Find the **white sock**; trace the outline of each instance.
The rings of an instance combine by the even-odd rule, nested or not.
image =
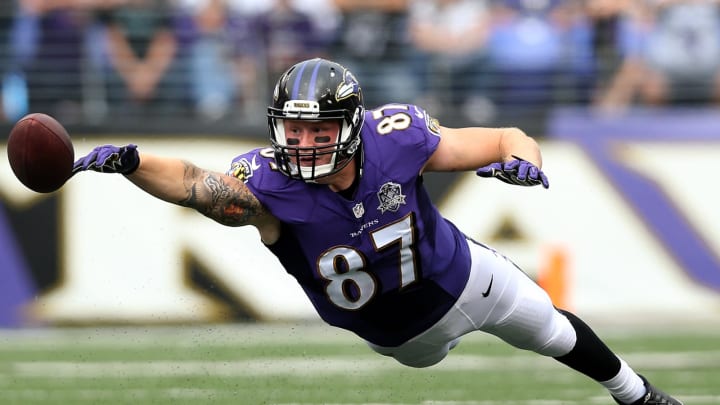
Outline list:
[[[601,383],[613,396],[623,403],[630,404],[636,401],[645,395],[647,391],[641,378],[628,366],[626,362],[620,359],[621,367],[617,375],[609,380]]]

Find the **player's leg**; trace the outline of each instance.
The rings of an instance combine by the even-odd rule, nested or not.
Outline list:
[[[414,367],[426,367],[441,361],[458,342],[461,336],[475,330],[481,330],[497,336],[516,347],[554,358],[602,384],[620,404],[681,404],[648,384],[606,346],[585,323],[569,312],[557,310],[546,293],[509,260],[495,251],[484,246],[470,243],[473,263],[468,284],[455,305],[444,317],[428,330],[400,346],[391,348],[368,344],[372,349],[381,354],[393,357],[402,364]],[[647,398],[656,398],[655,402],[641,402]]]
[[[481,274],[476,281],[470,281],[458,305],[472,322],[475,330],[480,330],[497,336],[515,347],[536,352],[545,356],[556,357],[569,353],[576,344],[577,335],[569,319],[556,310],[546,292],[535,283],[507,258],[490,248],[478,244],[470,243],[473,262],[471,274],[471,280],[476,272]]]
[[[621,359],[616,356],[602,341],[585,322],[570,312],[562,310],[557,311],[564,314],[573,326],[578,337],[575,346],[568,354],[554,358],[562,363],[592,378],[608,389],[618,404],[628,404],[632,405],[655,404],[679,405],[683,404],[650,384],[645,377],[637,374]],[[611,361],[606,360],[616,358],[618,363]]]
[[[473,272],[478,267],[491,270],[496,285],[485,298],[482,292],[485,285],[474,286],[478,291],[469,295],[473,300],[461,304],[466,313],[477,323],[477,329],[493,334],[514,346],[554,358],[577,371],[586,375],[606,387],[619,404],[681,404],[669,396],[654,388],[611,351],[589,326],[572,313],[555,308],[546,292],[508,260],[490,249],[491,254],[473,246]],[[487,311],[488,301],[493,308]]]
[[[507,259],[493,250],[470,242],[473,265],[467,285],[456,303],[443,318],[429,329],[400,346],[390,348],[368,344],[372,349],[381,354],[391,356],[403,364],[414,367],[426,367],[441,361],[448,353],[452,345],[456,344],[459,337],[467,333],[480,329],[498,336],[516,347],[536,351],[549,356],[559,356],[570,352],[575,342],[575,333],[568,320],[555,310],[545,292],[538,288]],[[517,301],[522,299],[524,305],[518,305]],[[519,282],[520,276],[525,279],[523,283]]]

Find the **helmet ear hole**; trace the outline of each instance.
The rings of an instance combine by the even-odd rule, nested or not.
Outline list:
[[[315,58],[298,63],[283,73],[275,86],[272,103],[268,108],[268,125],[271,145],[274,149],[279,171],[289,177],[309,181],[334,174],[343,169],[358,150],[361,142],[360,134],[364,120],[365,113],[360,85],[351,72],[336,62]],[[335,144],[324,144],[318,147],[303,147],[288,144],[283,125],[283,119],[320,121],[327,120],[338,120],[341,124]],[[312,164],[293,164],[298,161],[301,155],[309,162],[308,156],[312,156]]]

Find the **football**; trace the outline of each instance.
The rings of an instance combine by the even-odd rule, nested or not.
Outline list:
[[[74,160],[74,149],[69,134],[62,124],[52,117],[41,113],[31,113],[20,119],[10,131],[7,146],[8,159],[13,172],[20,182],[33,191],[41,193],[49,193],[57,190],[71,177]]]

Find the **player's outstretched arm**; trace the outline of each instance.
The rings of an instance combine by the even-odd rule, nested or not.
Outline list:
[[[202,169],[189,162],[178,159],[161,157],[143,153],[140,157],[140,164],[137,170],[127,176],[128,179],[142,189],[160,199],[183,206],[193,208],[216,221],[229,226],[258,225],[268,220],[269,214],[243,182],[227,175]]]
[[[204,215],[224,225],[233,226],[253,225],[258,227],[265,242],[269,244],[273,241],[278,222],[261,204],[244,183],[230,176],[202,169],[189,162],[174,158],[161,157],[139,152],[134,144],[120,147],[109,145],[103,145],[97,147],[87,155],[77,160],[73,170],[74,174],[87,170],[108,173],[122,173],[133,183],[151,195],[168,202],[195,209]]]
[[[425,171],[458,171],[475,170],[478,175],[484,177],[493,177],[510,184],[526,186],[542,185],[546,189],[549,185],[547,178],[541,169],[542,159],[539,147],[536,141],[517,128],[491,128],[473,127],[456,129],[441,127],[441,140],[436,150],[427,163]]]
[[[491,128],[479,127],[453,128],[441,127],[441,140],[436,150],[427,163],[425,171],[462,171],[473,170],[497,162],[508,162],[514,159],[514,156],[520,157],[538,167],[542,167],[542,159],[539,147],[535,140],[516,128]]]

